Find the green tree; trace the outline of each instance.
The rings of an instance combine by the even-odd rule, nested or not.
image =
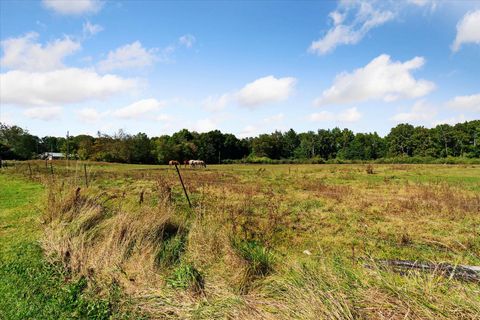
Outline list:
[[[388,148],[388,154],[391,156],[413,156],[414,145],[412,137],[414,132],[414,127],[409,124],[400,124],[395,127],[391,129],[390,133],[386,137]]]

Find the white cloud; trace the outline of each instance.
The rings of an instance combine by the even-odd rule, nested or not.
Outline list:
[[[236,94],[239,104],[249,107],[254,107],[260,105],[287,100],[293,92],[297,80],[292,77],[276,78],[271,75],[266,77],[260,78],[246,85]]]
[[[56,106],[52,106],[54,107],[36,107],[30,108],[24,111],[23,114],[27,117],[33,119],[38,119],[46,121],[54,120],[59,118],[64,108]]]
[[[157,49],[145,49],[139,41],[134,42],[126,45],[116,49],[115,51],[110,51],[106,59],[99,62],[98,65],[99,69],[103,72],[119,69],[137,68],[146,67],[152,65],[156,59],[155,53],[159,50]]]
[[[84,37],[92,36],[102,31],[103,29],[103,27],[102,26],[97,24],[93,24],[88,21],[87,22],[83,24],[83,33]]]
[[[355,44],[362,40],[371,29],[381,25],[393,19],[395,15],[391,10],[378,10],[373,8],[372,4],[366,1],[342,1],[336,10],[329,14],[334,26],[321,38],[312,42],[309,48],[309,52],[321,55],[326,54],[334,50],[338,45],[347,44]],[[344,23],[346,19],[350,15],[354,16],[349,23]]]
[[[396,114],[390,119],[399,123],[414,123],[430,121],[436,116],[437,110],[432,106],[426,103],[424,99],[419,101],[415,102],[410,111]]]
[[[480,44],[480,9],[475,11],[471,11],[466,13],[462,19],[458,22],[457,27],[457,32],[455,40],[451,47],[451,49],[455,52],[459,50],[462,44],[467,43],[471,43]]]
[[[103,72],[121,69],[141,68],[150,66],[158,61],[166,63],[174,61],[173,56],[174,52],[181,46],[189,48],[192,47],[195,41],[195,37],[191,35],[185,35],[179,38],[178,43],[168,45],[164,48],[154,48],[148,49],[143,47],[140,41],[136,41],[130,44],[125,45],[109,52],[106,59],[103,60],[98,63],[98,69]]]
[[[465,96],[457,96],[451,100],[446,103],[447,106],[451,108],[456,109],[474,112],[480,112],[480,93],[478,94],[471,95]]]
[[[78,15],[98,12],[102,8],[103,2],[96,0],[43,0],[43,5],[47,8],[57,13],[65,15]]]
[[[63,60],[66,56],[70,55],[79,50],[81,47],[80,43],[72,40],[68,36],[43,45],[37,42],[39,35],[33,31],[23,36],[15,38],[11,38],[1,41],[1,46],[3,51],[3,55],[0,62],[3,68],[24,70],[31,71],[48,71],[64,67]]]
[[[425,62],[424,58],[420,57],[416,57],[403,63],[390,60],[390,56],[383,54],[374,59],[364,67],[355,70],[351,73],[342,73],[337,75],[332,86],[323,92],[321,97],[317,98],[314,102],[317,106],[332,104],[339,104],[355,102],[360,102],[368,100],[376,100],[393,101],[402,98],[415,98],[423,96],[431,92],[435,87],[435,83],[421,79],[417,80],[412,76],[411,72],[421,67]]]
[[[206,110],[211,111],[219,111],[225,108],[226,106],[231,100],[232,99],[231,94],[227,93],[219,96],[218,95],[214,96],[210,96],[203,100],[201,104]]]
[[[313,113],[309,115],[308,119],[313,122],[333,121],[342,122],[356,122],[360,120],[363,115],[358,111],[357,107],[353,107],[342,111],[338,113],[328,112],[330,111],[324,111]]]
[[[191,48],[195,42],[196,40],[196,39],[193,35],[189,34],[188,34],[181,36],[179,39],[179,44],[184,46],[187,48]]]
[[[338,11],[334,11],[329,13],[329,16],[332,20],[335,26],[341,24],[344,20],[346,16],[346,14],[343,14]]]
[[[100,120],[103,116],[107,114],[108,113],[101,113],[97,110],[93,108],[84,108],[77,111],[76,112],[77,115],[79,119],[83,122],[90,123],[94,123]]]
[[[131,104],[125,107],[116,110],[112,113],[115,117],[127,119],[139,118],[153,111],[158,110],[165,105],[165,103],[152,98],[148,99],[144,99]]]
[[[41,106],[83,102],[94,99],[104,99],[112,95],[125,92],[126,90],[134,88],[138,85],[137,80],[131,79],[127,79],[114,75],[99,75],[95,71],[75,68],[68,68],[59,70],[40,73],[15,70],[0,74],[0,100],[2,104],[29,105],[33,105]]]
[[[244,106],[252,108],[260,105],[283,101],[288,99],[293,93],[297,80],[292,77],[276,78],[271,75],[256,80],[247,84],[240,90],[230,92],[220,95],[211,95],[204,99],[201,104],[207,111],[219,111],[224,109],[229,103],[234,102],[241,106]]]

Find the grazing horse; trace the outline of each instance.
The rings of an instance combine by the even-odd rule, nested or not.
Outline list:
[[[189,165],[189,161],[191,160],[184,160],[183,163],[185,168],[187,168],[187,165]]]
[[[176,160],[170,160],[169,163],[169,167],[175,166],[176,165],[180,165],[180,163]]]
[[[206,165],[204,161],[202,160],[189,160],[189,163],[190,167],[194,168],[198,167],[197,166],[206,168]]]

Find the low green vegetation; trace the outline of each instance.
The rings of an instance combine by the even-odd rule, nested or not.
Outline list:
[[[24,234],[34,251],[19,250],[10,245],[9,262],[19,265],[36,261],[47,274],[16,271],[9,271],[7,278],[17,277],[19,282],[34,283],[27,289],[37,302],[28,304],[48,317],[52,314],[65,317],[117,317],[131,311],[153,319],[480,319],[480,284],[439,272],[397,271],[381,264],[381,260],[402,260],[480,266],[480,165],[351,164],[213,165],[204,169],[180,168],[193,208],[188,206],[175,169],[167,166],[129,165],[98,163],[53,161],[54,175],[37,160],[2,169],[0,177],[11,194],[17,188],[27,202],[11,199],[1,205],[9,206],[2,216],[2,238],[5,228]],[[5,301],[27,305],[22,285],[8,286],[11,280],[1,284]],[[87,165],[88,188],[85,182],[83,164]],[[56,298],[44,304],[45,296]],[[27,254],[22,258],[16,257],[23,252]]]
[[[112,291],[110,296],[106,298],[100,298],[88,290],[87,280],[83,277],[69,280],[70,276],[61,265],[48,263],[44,258],[40,243],[42,236],[42,229],[40,225],[40,218],[43,208],[42,204],[43,188],[41,184],[27,181],[21,178],[8,175],[0,174],[0,319],[102,319],[108,319],[115,314],[115,303],[117,292]]]

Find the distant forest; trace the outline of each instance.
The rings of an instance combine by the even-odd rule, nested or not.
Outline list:
[[[66,154],[68,149],[69,158],[73,159],[128,163],[164,164],[171,160],[201,159],[210,164],[239,162],[262,163],[311,163],[360,161],[397,159],[401,162],[432,162],[444,158],[460,157],[466,161],[480,158],[480,119],[453,125],[442,124],[430,129],[420,126],[415,127],[409,124],[400,124],[390,130],[389,134],[382,138],[376,133],[354,133],[350,130],[338,128],[298,133],[291,129],[285,132],[276,131],[269,134],[262,134],[256,137],[239,139],[233,134],[223,133],[217,130],[204,133],[198,133],[184,129],[170,136],[148,137],[145,133],[130,134],[120,131],[112,136],[98,132],[96,137],[85,135],[72,136],[68,138],[47,136],[40,138],[17,126],[11,126],[0,123],[0,157],[5,160],[13,159],[24,160],[38,158],[42,152],[61,152]]]

